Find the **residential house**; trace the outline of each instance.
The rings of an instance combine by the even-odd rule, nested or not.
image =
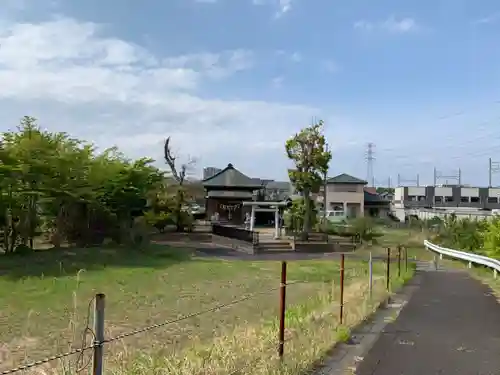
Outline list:
[[[365,186],[368,182],[344,173],[327,180],[327,186],[326,207],[327,211],[339,211],[345,214],[346,217],[351,218],[363,216],[380,217],[386,217],[390,211],[390,201],[377,193],[375,188]],[[323,186],[315,198],[320,210],[323,210],[323,190]]]
[[[290,197],[292,189],[292,185],[290,181],[262,180],[264,188],[265,195],[265,199],[271,201],[282,201]]]
[[[375,188],[364,187],[364,202],[365,216],[376,217],[381,218],[386,217],[389,215],[391,208],[391,201],[382,195],[377,193]]]
[[[327,179],[326,210],[331,211],[343,211],[348,218],[364,216],[365,204],[364,200],[365,196],[364,187],[368,182],[357,178],[344,173],[337,176]],[[322,201],[323,187],[318,195],[318,201],[321,201],[320,206],[322,210],[325,206]]]

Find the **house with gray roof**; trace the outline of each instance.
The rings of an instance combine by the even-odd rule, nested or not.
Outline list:
[[[206,193],[206,216],[209,218],[216,213],[219,217],[219,220],[229,222],[233,224],[243,224],[245,212],[249,212],[250,207],[243,206],[243,202],[253,200],[257,192],[263,188],[262,181],[259,179],[249,177],[238,170],[230,163],[226,167],[210,177],[203,180],[202,183]]]
[[[326,211],[343,211],[345,215],[349,218],[364,216],[365,204],[365,195],[364,188],[367,182],[363,180],[347,174],[343,172],[342,174],[327,179],[326,205],[323,201],[323,191],[324,187],[322,187],[318,195],[318,203],[322,210],[326,207]]]

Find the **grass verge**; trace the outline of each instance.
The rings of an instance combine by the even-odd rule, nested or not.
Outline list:
[[[421,230],[409,228],[405,229],[385,228],[381,228],[380,230],[384,235],[378,239],[378,243],[372,246],[364,245],[357,250],[355,253],[367,255],[370,251],[374,257],[385,257],[387,253],[387,248],[391,248],[393,256],[396,256],[396,250],[398,245],[403,245],[408,251],[408,256],[410,260],[418,260],[423,261],[432,260],[433,256],[432,252],[426,250],[423,245],[424,240],[427,239],[427,233]]]
[[[85,249],[45,252],[24,257],[3,258],[0,268],[0,304],[7,307],[0,311],[0,370],[83,345],[82,333],[87,323],[89,303],[97,292],[106,293],[106,336],[110,337],[142,327],[172,319],[236,299],[246,294],[259,292],[279,286],[280,263],[197,259],[186,250],[154,246],[143,251],[120,249]],[[350,328],[375,309],[387,294],[385,287],[385,267],[381,262],[374,265],[374,282],[371,300],[368,294],[368,268],[366,262],[346,259],[345,317],[344,324],[339,325],[339,261],[323,260],[289,262],[287,296],[285,361],[281,364],[277,358],[278,291],[272,291],[226,309],[185,320],[147,332],[118,340],[105,346],[105,370],[110,374],[282,374],[297,374],[308,368],[336,342],[347,337]],[[74,374],[79,367],[88,363],[89,357],[85,355],[52,362],[28,373]],[[394,289],[412,274],[412,268],[397,278],[397,265],[393,264],[391,285]]]

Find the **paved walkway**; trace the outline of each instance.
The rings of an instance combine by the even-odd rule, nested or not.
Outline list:
[[[500,305],[487,287],[463,272],[428,271],[421,274],[421,285],[415,292],[396,320],[388,325],[358,367],[356,375],[495,375],[500,374]]]

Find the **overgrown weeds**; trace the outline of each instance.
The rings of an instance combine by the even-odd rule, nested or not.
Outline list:
[[[344,324],[339,325],[339,263],[334,260],[288,262],[290,284],[287,288],[285,355],[282,363],[277,356],[278,334],[278,292],[274,291],[235,306],[113,342],[105,345],[105,373],[118,375],[153,374],[205,374],[209,375],[238,374],[298,374],[307,370],[337,342],[348,338],[351,327],[365,318],[386,295],[383,263],[374,264],[374,287],[371,301],[368,292],[368,263],[348,260],[346,262],[346,278]],[[167,320],[228,301],[243,295],[279,285],[279,262],[210,261],[193,259],[192,261],[171,264],[168,268],[138,267],[113,268],[79,272],[76,276],[67,275],[56,278],[0,279],[1,289],[0,302],[9,308],[0,312],[2,320],[11,324],[3,324],[0,333],[4,348],[1,369],[81,345],[84,340],[89,345],[91,337],[82,340],[82,332],[87,322],[89,302],[96,291],[104,291],[107,296],[106,325],[106,338],[141,327]],[[89,353],[80,357],[74,356],[39,367],[25,374],[42,374],[73,375],[83,366],[82,374],[88,373],[91,359]],[[394,264],[392,270],[392,287],[396,288],[412,271],[398,279]]]

